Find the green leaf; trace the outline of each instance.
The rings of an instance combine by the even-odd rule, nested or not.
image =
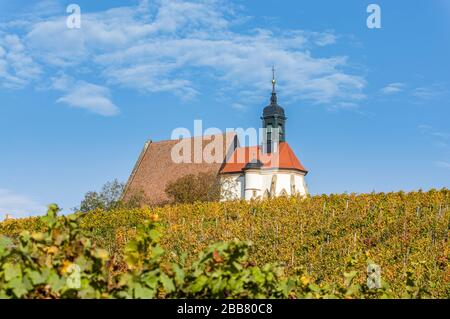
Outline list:
[[[64,278],[60,278],[59,276],[54,269],[51,269],[49,274],[47,283],[49,284],[53,292],[58,292],[63,288],[66,283]]]
[[[0,257],[7,255],[7,252],[9,248],[10,246],[11,248],[12,242],[8,237],[1,235],[0,236]]]
[[[349,272],[345,272],[344,275],[345,281],[347,286],[349,286],[354,278],[356,277],[357,273],[357,271],[353,271]]]
[[[124,258],[125,261],[128,267],[132,269],[136,267],[138,265],[139,261],[139,254],[135,253],[128,253]]]
[[[254,279],[256,283],[261,284],[263,284],[265,281],[265,277],[263,273],[262,273],[260,269],[255,267],[254,269],[253,267],[252,274]]]
[[[81,287],[81,269],[77,264],[74,264],[70,265],[67,271],[70,275],[67,277],[66,282],[67,287],[71,289],[80,289]]]
[[[159,273],[154,271],[152,272],[148,272],[140,277],[141,281],[141,282],[145,283],[147,287],[149,287],[153,289],[156,289],[158,285]]]
[[[19,264],[5,263],[3,267],[4,271],[4,276],[6,281],[9,281],[15,278],[19,278],[19,280],[22,276],[22,272]]]
[[[309,284],[308,287],[311,291],[315,292],[319,292],[320,290],[319,286],[318,286],[315,284]]]
[[[150,299],[154,298],[155,294],[155,290],[144,287],[141,285],[137,283],[136,283],[134,287],[134,297],[137,299]]]
[[[202,291],[208,280],[208,278],[204,275],[199,275],[201,276],[197,277],[191,287],[192,292],[195,293]]]
[[[349,296],[353,296],[357,295],[360,289],[360,286],[356,284],[352,285],[347,289],[346,295]]]
[[[32,233],[31,236],[32,239],[39,242],[45,240],[45,234],[41,232],[36,232],[38,233]]]
[[[152,249],[152,256],[153,258],[157,258],[163,255],[164,253],[164,249],[159,246],[157,246]]]
[[[172,269],[175,275],[175,281],[178,285],[182,285],[182,284],[184,281],[185,275],[183,270],[180,266],[176,264],[172,264]]]
[[[39,271],[33,270],[27,270],[28,277],[29,277],[33,285],[39,285],[44,283],[45,282],[45,278],[43,277]]]
[[[0,249],[6,249],[8,247],[12,245],[12,241],[7,237],[2,235],[0,235]]]
[[[170,293],[174,291],[175,291],[175,287],[173,283],[172,279],[171,279],[164,273],[162,273],[160,277],[160,280],[163,286],[166,293]]]
[[[41,219],[47,226],[52,227],[54,226],[57,221],[57,214],[60,209],[59,208],[56,204],[52,204],[48,206],[48,210],[46,215],[43,217],[41,217]]]
[[[27,292],[27,290],[23,281],[18,277],[16,277],[8,283],[8,287],[11,288],[16,297],[20,298],[20,297],[24,296]]]
[[[161,233],[155,229],[151,229],[148,234],[149,237],[152,241],[157,242],[158,242],[161,236]]]
[[[125,249],[125,253],[133,253],[138,252],[138,242],[135,240],[131,240],[126,244]]]

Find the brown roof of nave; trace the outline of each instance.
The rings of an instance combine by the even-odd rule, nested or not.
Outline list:
[[[125,188],[123,199],[128,201],[135,194],[142,192],[149,204],[158,204],[166,202],[169,200],[165,192],[166,187],[169,183],[189,174],[197,174],[203,172],[213,172],[218,173],[226,161],[226,157],[230,156],[237,144],[236,132],[229,132],[229,133],[206,136],[195,137],[181,140],[170,140],[155,142],[149,141],[145,144],[143,149],[128,181]],[[201,158],[206,146],[218,138],[222,138],[223,154],[218,153],[218,156],[223,155],[220,161],[209,163],[202,161],[199,163],[195,163],[196,158]],[[181,142],[191,146],[192,153],[190,163],[177,163],[173,161],[171,155],[173,147]],[[200,148],[193,147],[200,144]]]

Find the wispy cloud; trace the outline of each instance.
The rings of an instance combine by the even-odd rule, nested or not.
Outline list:
[[[435,146],[442,148],[448,148],[450,147],[449,143],[450,139],[450,133],[449,133],[436,129],[432,126],[426,124],[422,124],[418,126],[418,127],[421,132],[430,139],[431,143]]]
[[[41,73],[41,68],[31,57],[22,41],[17,35],[11,34],[2,34],[0,31],[0,87],[12,89],[10,88],[18,89],[23,88],[33,80],[38,78]]]
[[[441,168],[450,169],[450,162],[442,161],[436,161],[435,164],[436,166]]]
[[[65,95],[57,100],[57,102],[65,103],[73,107],[85,109],[91,112],[105,116],[113,116],[119,114],[119,109],[111,100],[109,88],[85,82],[79,82]]]
[[[316,45],[320,46],[324,46],[328,45],[335,44],[337,40],[337,36],[333,33],[317,33],[318,36],[316,37],[315,41],[314,41]]]
[[[420,101],[428,101],[436,99],[443,96],[444,95],[448,94],[449,92],[448,88],[441,84],[433,84],[435,85],[428,86],[424,86],[415,88],[412,92],[412,95]]]
[[[405,84],[404,83],[396,82],[395,83],[391,83],[389,84],[385,87],[380,90],[381,93],[386,95],[390,95],[398,93],[403,91],[405,86]]]
[[[433,146],[440,149],[441,153],[440,158],[447,158],[450,154],[450,133],[442,131],[436,129],[430,125],[426,124],[422,124],[418,126],[418,127],[422,134],[424,134]],[[450,169],[450,162],[448,161],[439,160],[434,162],[434,165],[441,168]]]
[[[37,61],[45,73],[43,77],[51,77],[56,72],[64,72],[77,79],[83,76],[81,69],[109,87],[123,87],[150,93],[157,92],[168,92],[185,99],[193,98],[199,94],[201,82],[215,80],[224,88],[219,94],[228,97],[233,90],[233,98],[247,96],[250,102],[267,92],[271,64],[276,64],[279,81],[279,89],[287,100],[307,99],[317,104],[334,105],[355,105],[365,97],[364,90],[366,82],[363,76],[351,72],[347,56],[316,57],[313,53],[316,47],[334,44],[339,37],[330,31],[314,32],[302,30],[288,30],[250,29],[241,24],[238,32],[234,26],[242,20],[235,8],[223,1],[173,1],[164,0],[156,2],[141,1],[137,6],[120,7],[93,13],[82,12],[82,29],[66,29],[65,16],[53,16],[44,20],[31,21],[20,38],[30,53],[30,60]],[[86,98],[82,104],[70,93],[60,100],[74,106],[87,108],[103,115],[117,112],[116,108],[109,99],[106,88],[84,87],[77,90],[78,95],[90,96],[85,91],[94,91],[96,98]],[[101,105],[95,109],[93,100]]]
[[[26,217],[45,213],[46,209],[45,206],[40,204],[27,196],[20,194],[15,193],[9,190],[0,188],[0,220],[3,220],[7,214],[11,215],[15,218],[22,217]]]
[[[241,110],[245,108],[245,106],[243,104],[239,103],[232,103],[231,107],[232,105],[232,109],[233,108],[237,110]]]

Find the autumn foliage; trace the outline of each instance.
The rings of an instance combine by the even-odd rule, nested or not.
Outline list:
[[[275,264],[282,268],[281,278],[289,278],[304,274],[303,282],[315,289],[318,297],[331,293],[321,291],[326,286],[333,287],[333,294],[342,291],[335,287],[347,287],[349,282],[365,283],[368,260],[381,267],[381,276],[391,296],[450,298],[449,238],[450,202],[450,190],[444,189],[425,192],[327,195],[304,198],[276,198],[262,201],[208,202],[196,202],[189,204],[168,205],[163,207],[135,209],[121,209],[109,212],[95,211],[80,216],[79,225],[81,233],[92,241],[96,248],[107,250],[114,266],[113,270],[119,274],[127,270],[127,260],[123,249],[137,237],[139,227],[149,221],[160,223],[162,235],[159,239],[159,245],[166,253],[160,256],[162,263],[193,265],[202,253],[207,251],[214,243],[251,242],[246,248],[244,265],[263,268],[267,264]],[[0,224],[0,234],[16,239],[23,230],[43,232],[47,226],[39,219],[11,220]],[[224,257],[210,249],[207,261],[220,264]],[[203,290],[195,296],[207,296]],[[349,265],[355,269],[349,272]],[[361,294],[361,286],[357,290]],[[361,297],[369,297],[364,293]]]

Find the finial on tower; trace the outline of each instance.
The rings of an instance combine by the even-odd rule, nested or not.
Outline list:
[[[273,64],[272,69],[272,88],[271,101],[271,105],[277,105],[277,99],[275,85],[276,85],[275,72],[275,68]]]
[[[275,69],[273,64],[272,69],[272,86],[273,88],[272,93],[276,93],[275,90],[276,81],[275,78]]]

